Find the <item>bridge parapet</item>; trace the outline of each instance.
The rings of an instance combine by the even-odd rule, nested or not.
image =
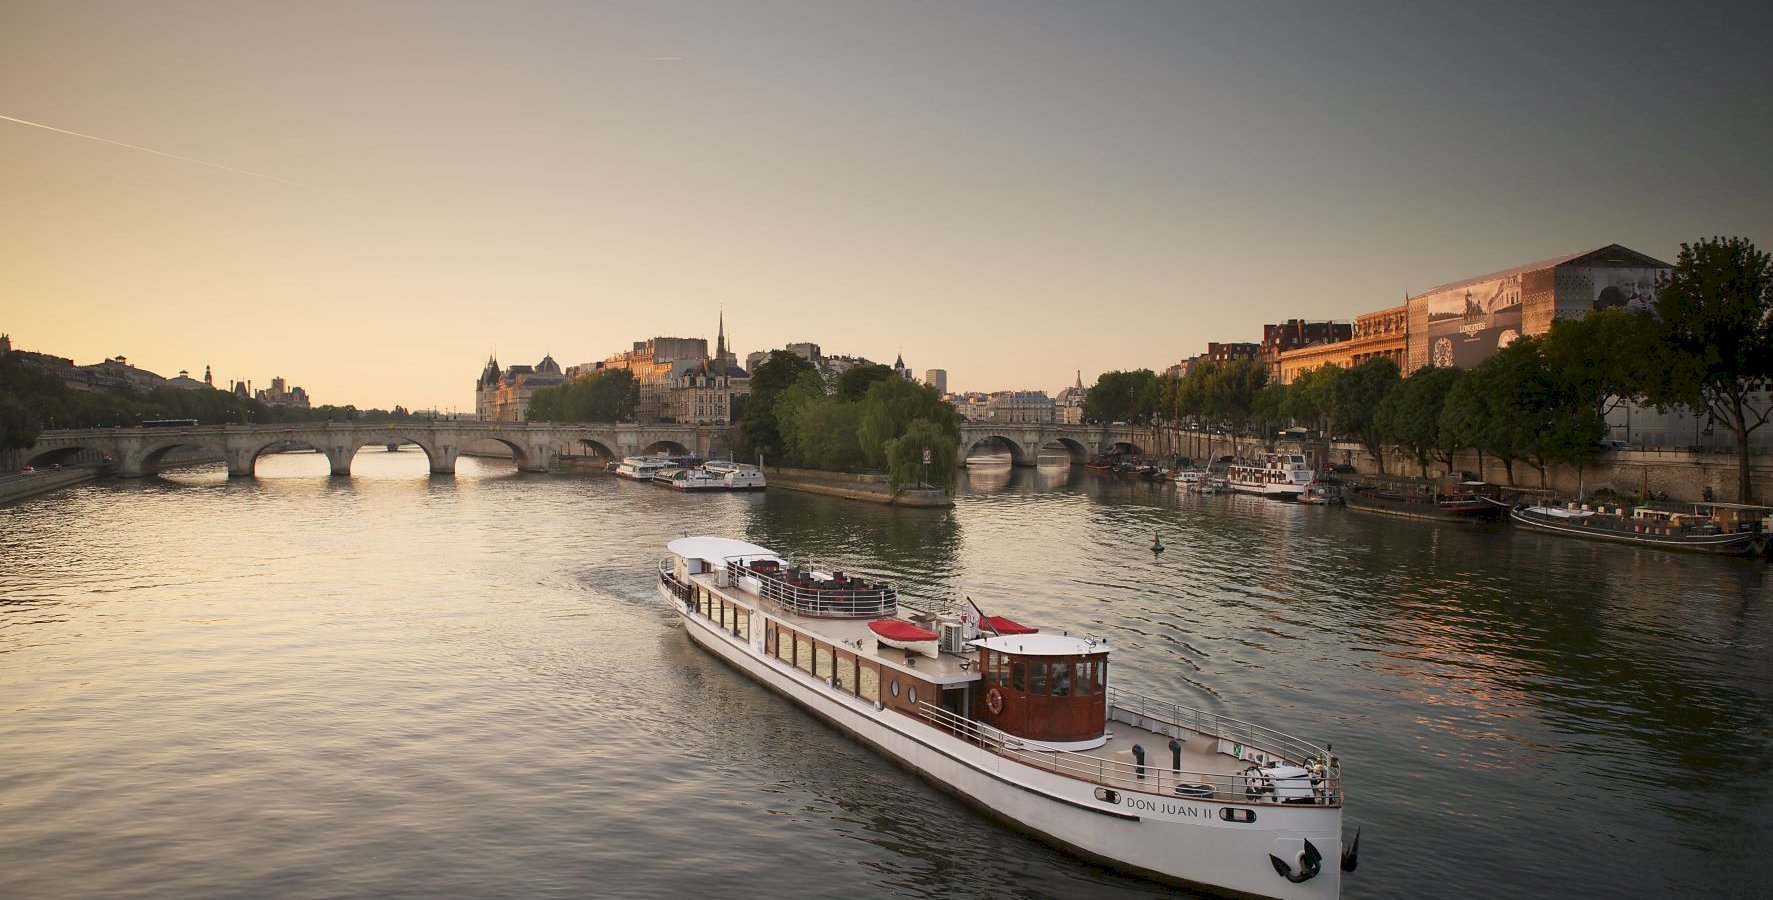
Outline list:
[[[650,423],[544,423],[411,419],[382,422],[318,422],[77,429],[42,431],[36,443],[19,454],[25,462],[50,461],[88,448],[109,457],[117,475],[139,477],[155,474],[165,453],[178,446],[196,446],[214,451],[225,459],[230,476],[252,476],[257,457],[282,444],[303,444],[326,454],[332,475],[349,476],[352,458],[365,445],[410,441],[425,450],[433,474],[452,474],[463,448],[480,441],[494,440],[510,448],[520,471],[546,472],[555,458],[589,446],[614,455],[635,455],[660,446],[708,456],[717,450],[721,427]]]

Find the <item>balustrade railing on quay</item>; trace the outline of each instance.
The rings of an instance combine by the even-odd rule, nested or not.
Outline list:
[[[734,560],[727,562],[727,573],[730,583],[738,586],[743,578],[756,581],[758,596],[774,601],[792,613],[825,618],[875,618],[893,615],[897,608],[897,592],[891,585],[862,583],[863,587],[817,587],[793,583],[792,576],[801,570],[763,571],[752,568],[745,562]]]

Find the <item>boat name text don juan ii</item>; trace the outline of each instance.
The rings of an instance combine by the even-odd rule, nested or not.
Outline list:
[[[1329,748],[1218,714],[1134,695],[1114,686],[1107,641],[1047,633],[983,614],[970,600],[958,606],[903,602],[894,587],[862,577],[793,566],[775,551],[734,539],[702,536],[674,539],[659,567],[659,591],[683,619],[688,636],[729,664],[955,795],[1072,854],[1153,879],[1257,897],[1322,899],[1339,897],[1342,872],[1355,869],[1358,837],[1344,848],[1342,770]]]

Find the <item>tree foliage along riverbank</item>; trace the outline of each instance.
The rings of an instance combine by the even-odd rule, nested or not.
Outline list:
[[[608,422],[631,421],[639,400],[639,386],[631,371],[624,369],[607,369],[557,385],[537,389],[530,397],[526,410],[526,420],[542,422]]]
[[[1426,476],[1431,459],[1450,470],[1455,452],[1468,449],[1500,460],[1512,482],[1517,461],[1537,467],[1542,484],[1552,463],[1583,469],[1603,446],[1608,411],[1624,402],[1701,410],[1735,438],[1739,465],[1739,502],[1752,502],[1748,436],[1767,423],[1769,410],[1752,405],[1749,394],[1773,384],[1773,263],[1744,238],[1714,238],[1683,246],[1671,273],[1658,285],[1655,315],[1614,309],[1554,321],[1546,335],[1519,338],[1470,371],[1425,367],[1402,379],[1396,363],[1377,358],[1346,369],[1329,365],[1300,374],[1288,385],[1268,384],[1266,367],[1257,361],[1197,362],[1181,377],[1159,376],[1146,369],[1105,373],[1085,398],[1084,414],[1099,421],[1212,423],[1228,425],[1235,440],[1252,424],[1275,427],[1291,422],[1362,443],[1382,469],[1386,445],[1409,451]]]
[[[382,421],[406,418],[410,413],[398,406],[392,412],[380,410],[359,410],[352,406],[322,406],[307,408],[272,405],[213,388],[185,389],[161,386],[145,392],[128,385],[94,391],[76,390],[61,378],[6,358],[0,358],[0,450],[30,447],[43,429],[133,426],[143,420],[192,419],[203,425],[284,422],[335,421]]]
[[[887,471],[892,488],[924,480],[952,491],[958,468],[961,417],[934,388],[900,378],[884,365],[859,366],[828,382],[808,361],[785,351],[775,351],[751,373],[751,391],[739,431],[745,455],[760,455],[785,465],[832,471]],[[926,449],[931,454],[926,477],[923,459]]]

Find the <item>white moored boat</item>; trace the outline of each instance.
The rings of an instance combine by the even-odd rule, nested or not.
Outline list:
[[[1261,462],[1241,462],[1228,466],[1227,481],[1232,491],[1259,494],[1277,499],[1296,500],[1316,476],[1308,465],[1303,454],[1265,454]]]
[[[709,461],[703,466],[707,471],[718,474],[723,478],[727,490],[761,490],[767,487],[764,472],[755,465],[725,461]]]
[[[616,466],[615,474],[622,477],[638,480],[649,481],[659,472],[677,465],[672,459],[665,457],[634,456],[625,458]]]
[[[690,637],[722,659],[898,762],[1031,834],[1082,857],[1156,879],[1261,897],[1336,898],[1343,870],[1353,870],[1355,843],[1342,845],[1342,772],[1330,749],[1213,713],[1131,695],[1112,686],[1107,641],[1041,633],[1002,619],[904,603],[889,584],[792,566],[772,550],[737,540],[708,536],[673,539],[659,570],[660,594],[677,610]]]

